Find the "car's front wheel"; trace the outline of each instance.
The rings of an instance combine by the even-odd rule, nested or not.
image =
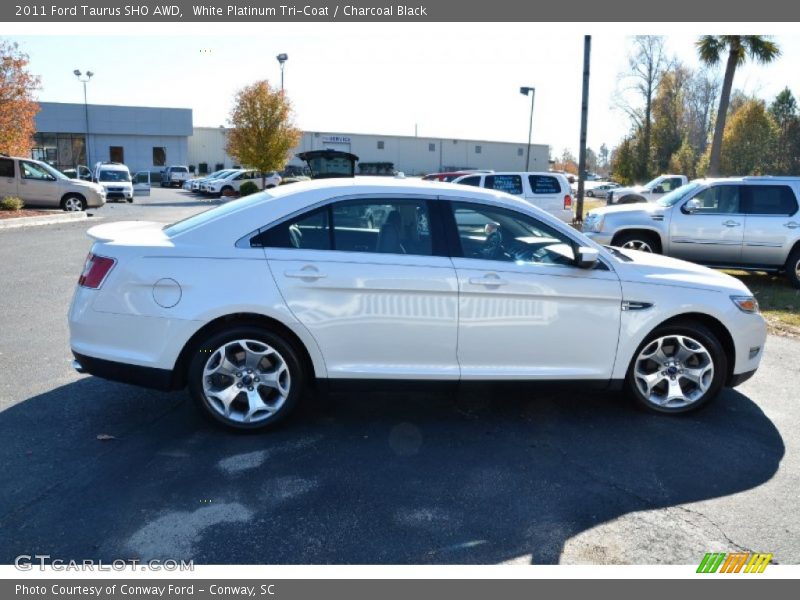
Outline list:
[[[655,234],[644,232],[634,231],[632,232],[624,232],[615,237],[611,245],[627,249],[650,253],[661,253],[661,246],[660,241]]]
[[[800,245],[798,245],[790,254],[785,266],[786,276],[790,284],[796,288],[800,288]]]
[[[626,379],[626,385],[629,392],[641,406],[651,411],[661,413],[682,413],[697,409],[717,396],[725,381],[728,366],[725,352],[715,334],[699,323],[688,322],[662,326],[653,331],[638,348],[630,365]]]
[[[189,366],[188,385],[191,395],[205,414],[218,423],[239,430],[255,430],[273,426],[287,416],[299,399],[305,385],[305,375],[302,364],[291,344],[275,333],[258,326],[237,326],[210,336],[199,345]]]
[[[69,212],[79,212],[86,209],[86,202],[84,198],[77,194],[69,194],[62,199],[61,206],[62,210]]]

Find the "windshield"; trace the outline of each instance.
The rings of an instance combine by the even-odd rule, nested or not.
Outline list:
[[[191,229],[215,219],[248,207],[264,200],[264,194],[254,194],[244,198],[238,199],[194,215],[164,227],[164,231],[169,237],[173,237]]]
[[[127,182],[131,181],[131,177],[129,171],[117,170],[101,170],[99,174],[98,180],[102,182]]]
[[[702,185],[696,182],[692,182],[677,188],[671,192],[666,194],[656,201],[656,205],[663,207],[670,207],[682,199],[684,196],[700,187]]]
[[[47,171],[50,174],[57,179],[64,180],[70,179],[60,171],[50,166],[49,164],[41,162],[37,162],[36,164]]]
[[[188,172],[188,168],[186,167],[172,167],[171,170],[174,173],[186,173]]]

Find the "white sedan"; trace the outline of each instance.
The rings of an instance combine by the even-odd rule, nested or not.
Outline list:
[[[254,429],[276,424],[298,403],[304,391],[366,380],[373,386],[409,382],[565,382],[613,390],[625,389],[644,407],[660,413],[680,413],[702,406],[727,386],[736,386],[756,372],[767,334],[754,297],[740,281],[719,272],[663,256],[602,247],[541,210],[505,193],[459,185],[408,180],[358,177],[301,182],[233,201],[169,226],[143,222],[108,223],[88,230],[94,243],[77,286],[69,314],[71,347],[77,371],[170,391],[187,386],[200,408],[216,421],[233,428]],[[379,210],[386,213],[378,225],[367,220]]]

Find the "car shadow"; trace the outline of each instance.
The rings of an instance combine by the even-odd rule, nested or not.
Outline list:
[[[184,393],[164,394],[87,377],[19,403],[0,413],[0,463],[5,467],[0,492],[0,562],[11,563],[16,555],[41,553],[64,559],[172,558],[205,564],[430,563],[495,563],[521,558],[534,563],[557,564],[566,542],[585,531],[635,511],[646,511],[730,495],[761,485],[774,475],[785,452],[782,438],[770,419],[747,397],[731,389],[708,408],[683,418],[647,415],[613,394],[461,392],[457,394],[364,393],[333,396],[329,401],[310,401],[300,412],[272,432],[250,435],[230,433],[206,423]]]

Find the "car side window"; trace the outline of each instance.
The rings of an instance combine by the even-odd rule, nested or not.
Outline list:
[[[13,159],[5,158],[0,158],[0,177],[12,178],[15,176],[14,161]]]
[[[557,178],[551,176],[533,175],[529,175],[529,181],[533,194],[557,194],[561,192],[561,187]]]
[[[798,204],[793,191],[789,186],[779,185],[752,185],[747,187],[747,192],[746,213],[756,215],[792,215],[796,213],[798,209]]]
[[[471,177],[467,177],[459,181],[458,183],[466,185],[474,186],[479,187],[480,185],[480,176],[473,176]]]
[[[20,161],[21,171],[21,177],[25,179],[51,181],[55,181],[54,177],[42,167],[34,163],[30,163],[26,161]]]
[[[523,193],[521,176],[517,175],[486,175],[485,180],[484,187],[487,188],[508,193],[514,195],[520,195]]]
[[[332,205],[332,217],[334,249],[338,251],[422,255],[427,256],[433,254],[433,247],[427,203],[423,200],[350,200],[337,202]]]
[[[251,247],[288,248],[311,250],[332,250],[331,232],[329,221],[329,209],[328,206],[291,218],[260,233],[251,239]]]
[[[453,214],[457,229],[463,257],[475,259],[569,266],[574,266],[574,242],[566,235],[528,215],[514,211],[480,204],[456,202],[452,204]]]
[[[741,212],[741,186],[735,185],[721,185],[707,188],[692,197],[693,200],[699,200],[700,206],[691,214],[736,214]]]

